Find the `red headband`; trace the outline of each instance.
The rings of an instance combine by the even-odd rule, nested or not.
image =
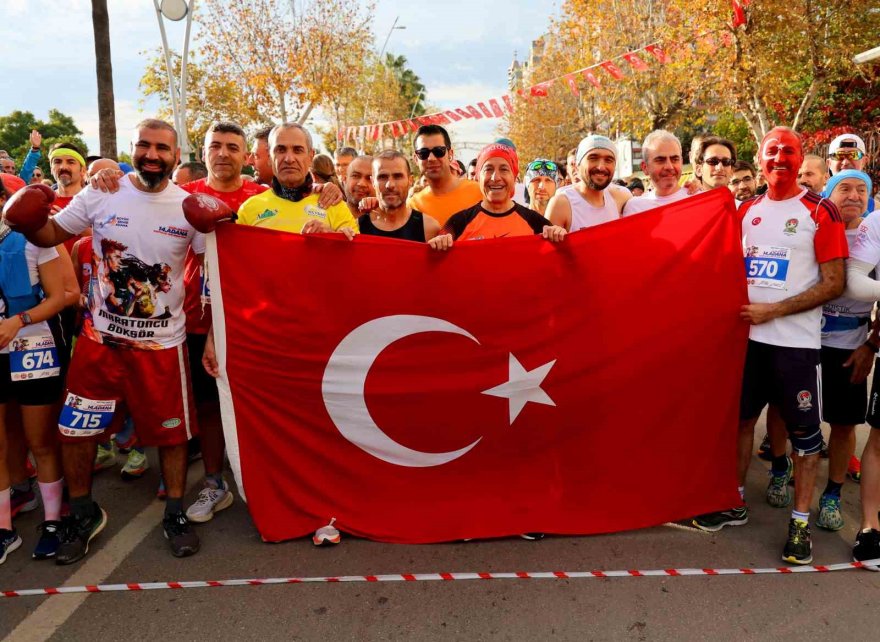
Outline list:
[[[483,148],[478,156],[476,169],[478,177],[482,169],[483,164],[489,159],[495,157],[501,158],[507,161],[515,177],[517,177],[519,172],[518,161],[518,157],[515,151],[508,146],[500,144],[490,144]]]

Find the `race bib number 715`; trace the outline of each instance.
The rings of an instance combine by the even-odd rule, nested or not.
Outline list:
[[[111,424],[116,405],[116,400],[91,400],[68,392],[67,397],[61,411],[59,419],[59,429],[62,434],[71,437],[87,437],[103,433]]]

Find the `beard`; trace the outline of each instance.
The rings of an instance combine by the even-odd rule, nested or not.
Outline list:
[[[167,177],[171,175],[172,171],[166,163],[159,158],[155,162],[160,165],[161,170],[157,171],[149,171],[144,169],[144,158],[138,158],[132,162],[136,170],[135,174],[138,180],[141,184],[149,189],[156,189]]]
[[[603,176],[598,176],[595,180],[592,174],[589,174],[586,182],[589,188],[593,190],[599,191],[603,190],[608,187],[612,180],[612,176],[609,174],[607,177]],[[604,183],[600,182],[604,179]]]

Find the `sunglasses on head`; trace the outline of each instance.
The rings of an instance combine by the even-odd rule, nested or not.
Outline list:
[[[730,158],[722,158],[713,157],[709,158],[705,158],[702,162],[711,166],[714,167],[720,164],[725,167],[730,167],[734,165],[735,161]]]
[[[864,157],[864,153],[858,149],[851,149],[847,150],[839,150],[833,153],[829,154],[829,158],[840,161],[849,159],[850,160],[859,160]]]
[[[557,164],[551,161],[533,161],[526,169],[535,171],[543,169],[554,172],[557,171]]]
[[[421,160],[427,160],[432,153],[438,159],[443,158],[448,151],[446,146],[442,145],[429,148],[421,148],[414,151],[415,155]]]

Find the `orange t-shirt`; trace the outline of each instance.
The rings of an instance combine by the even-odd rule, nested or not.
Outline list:
[[[412,196],[408,202],[409,207],[433,217],[442,227],[453,214],[469,208],[482,201],[483,197],[478,184],[474,181],[462,179],[459,184],[453,191],[440,195],[436,195],[429,186]]]
[[[502,213],[493,213],[483,209],[483,205],[479,204],[452,216],[439,233],[444,234],[451,234],[454,240],[477,240],[506,237],[525,236],[541,233],[544,227],[550,225],[549,221],[536,212],[518,204],[506,212]]]

